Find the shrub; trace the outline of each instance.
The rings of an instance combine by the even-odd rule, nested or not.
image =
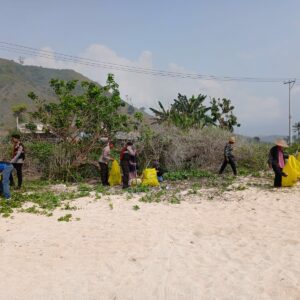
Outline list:
[[[209,127],[201,129],[192,129],[188,131],[183,131],[173,126],[158,126],[150,133],[143,134],[140,143],[140,157],[143,161],[144,165],[149,166],[154,159],[159,159],[163,167],[168,171],[187,170],[202,169],[216,172],[219,168],[223,160],[224,147],[232,133],[215,127]],[[238,162],[238,166],[249,168],[253,171],[262,170],[267,167],[267,159],[270,146],[267,144],[256,142],[238,135],[234,151]]]

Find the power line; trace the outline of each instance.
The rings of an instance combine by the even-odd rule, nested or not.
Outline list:
[[[292,143],[292,124],[291,107],[291,90],[293,87],[295,83],[295,80],[291,80],[284,82],[284,84],[288,84],[289,92],[289,145],[293,144]]]
[[[295,80],[297,79],[285,78],[271,78],[249,77],[216,76],[214,75],[205,75],[193,73],[187,73],[168,71],[154,69],[148,68],[141,68],[143,67],[125,65],[108,62],[105,62],[97,60],[69,55],[62,53],[45,50],[12,43],[2,42],[0,40],[0,49],[10,52],[12,52],[30,56],[43,58],[56,61],[62,61],[92,67],[109,69],[113,70],[129,72],[146,75],[167,77],[174,78],[198,79],[205,80],[228,81],[246,82],[267,83],[281,83],[284,81]]]

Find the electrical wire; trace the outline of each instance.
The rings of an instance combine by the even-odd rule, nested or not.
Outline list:
[[[18,44],[3,42],[0,41],[0,50],[2,50],[30,56],[43,58],[56,61],[60,61],[83,65],[85,66],[92,67],[121,71],[130,72],[145,75],[157,76],[174,78],[207,80],[224,81],[249,82],[262,83],[281,83],[285,81],[294,80],[298,80],[295,78],[273,78],[251,77],[241,77],[223,76],[207,75],[192,73],[187,73],[168,71],[126,65],[107,62],[86,58],[69,55],[63,53],[48,51],[50,50],[39,49]]]

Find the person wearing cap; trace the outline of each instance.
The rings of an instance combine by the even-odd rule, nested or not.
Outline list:
[[[281,139],[279,139],[275,141],[275,146],[274,146],[270,149],[268,163],[270,168],[272,168],[275,174],[274,183],[274,187],[281,187],[282,185],[282,176],[286,177],[287,175],[282,171],[285,165],[285,158],[286,160],[288,158],[288,154],[284,153],[283,149],[288,147],[288,145],[285,140]]]
[[[229,140],[224,149],[224,159],[223,163],[219,172],[219,174],[222,174],[227,166],[228,162],[229,163],[235,176],[237,175],[237,172],[235,160],[233,153],[233,146],[235,143],[235,137],[230,137]]]
[[[21,143],[19,134],[13,134],[11,140],[13,144],[13,157],[10,162],[13,166],[17,173],[18,184],[17,188],[19,189],[22,187],[23,177],[22,170],[25,158],[25,149],[23,144]],[[14,180],[12,173],[11,172],[10,179],[10,185],[13,186],[15,185]]]
[[[2,161],[0,161],[0,172],[2,176],[2,180],[0,183],[0,194],[3,194],[4,198],[8,200],[9,198],[10,200],[10,190],[9,179],[13,169],[13,165],[10,163]]]
[[[108,165],[109,161],[113,161],[114,159],[110,156],[110,152],[111,150],[114,146],[112,142],[107,142],[109,143],[105,146],[99,159],[99,163],[100,169],[101,179],[102,185],[107,186],[109,185],[108,178],[109,178],[109,174]]]

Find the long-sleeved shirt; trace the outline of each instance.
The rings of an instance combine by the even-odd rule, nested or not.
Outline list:
[[[228,158],[232,158],[234,157],[233,152],[233,145],[231,143],[227,143],[224,149],[224,155],[228,160]]]
[[[25,152],[24,151],[24,145],[23,147],[22,143],[19,142],[15,144],[13,150],[13,157],[11,161],[11,163],[24,163]]]
[[[270,149],[268,163],[271,167],[271,165],[275,165],[281,168],[283,168],[283,167],[285,163],[285,159],[288,159],[289,155],[288,154],[283,152],[281,148],[276,145]],[[280,157],[280,163],[279,160],[279,155]],[[282,159],[282,155],[283,157],[283,162]],[[281,154],[279,153],[282,152]]]
[[[110,154],[110,148],[108,144],[106,147],[104,147],[102,154],[99,159],[99,162],[103,163],[108,164],[108,163],[110,160],[111,159]]]

